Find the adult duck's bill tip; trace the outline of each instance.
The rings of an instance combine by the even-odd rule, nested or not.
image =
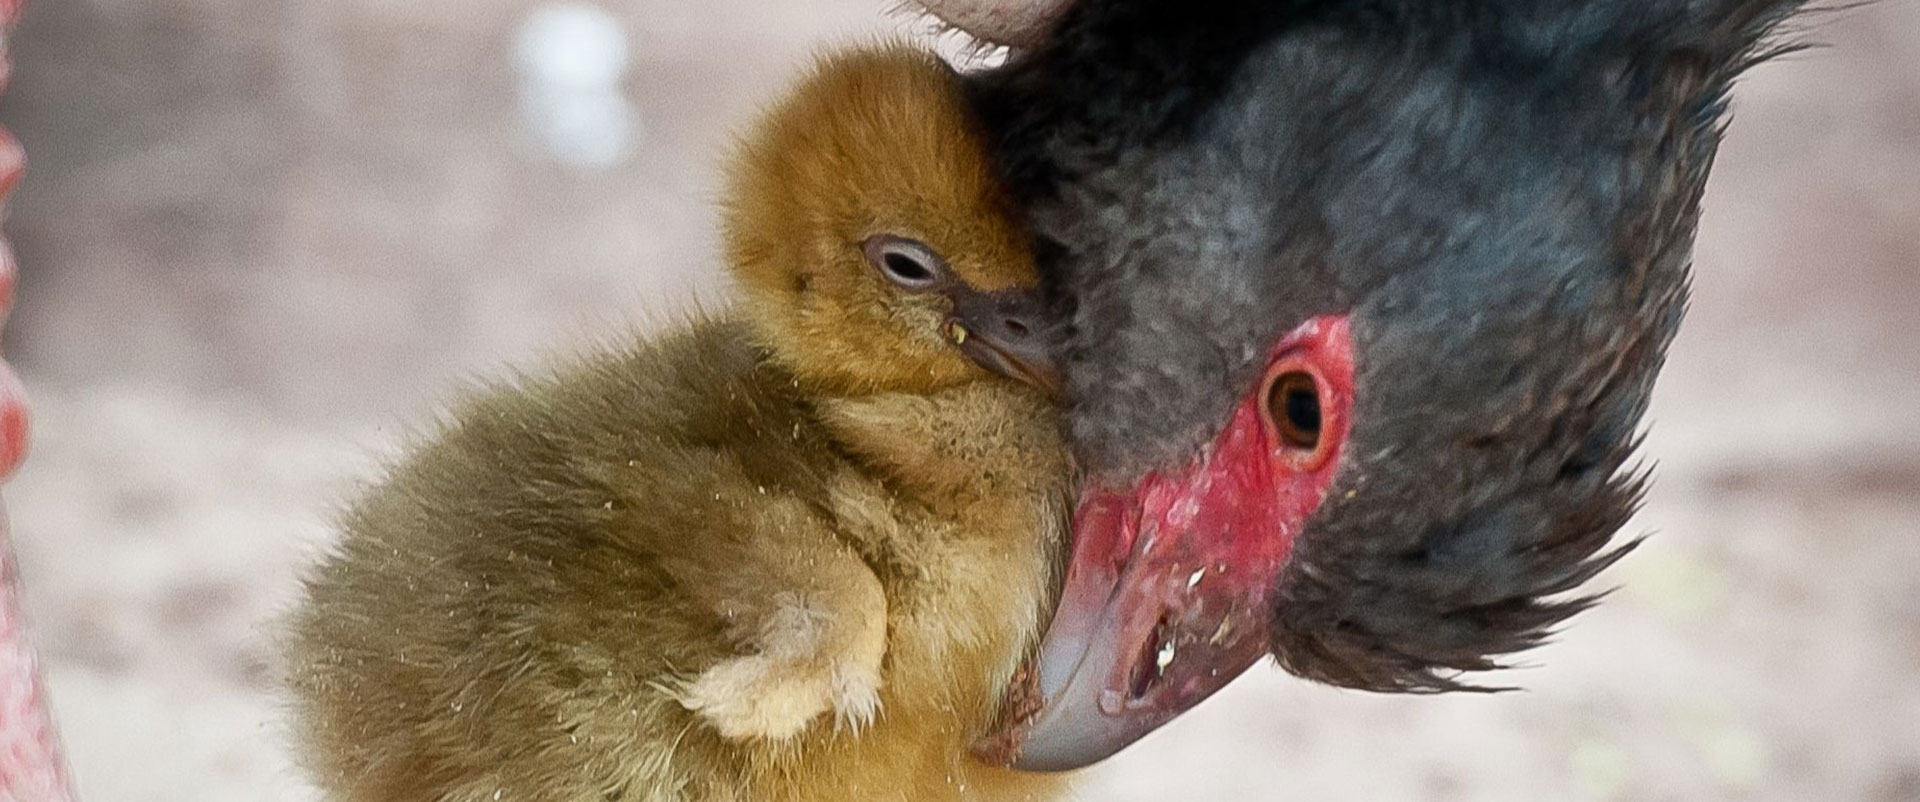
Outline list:
[[[1232,552],[1233,539],[1214,526],[1203,532],[1174,527],[1153,507],[1167,496],[1157,484],[1142,498],[1098,493],[1083,499],[1076,516],[1074,553],[1059,608],[1031,666],[1030,677],[1037,701],[981,742],[976,754],[984,760],[1026,771],[1055,772],[1082,768],[1115,754],[1219,690],[1265,654],[1265,588],[1279,562],[1279,554],[1254,558]],[[1144,519],[1160,523],[1142,530],[1137,523]]]

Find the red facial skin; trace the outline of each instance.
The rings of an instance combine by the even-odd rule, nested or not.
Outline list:
[[[1346,317],[1321,317],[1302,324],[1274,345],[1262,378],[1237,405],[1222,432],[1187,466],[1150,473],[1131,488],[1085,488],[1075,511],[1073,552],[1059,608],[1037,657],[1038,689],[1045,707],[1026,722],[1014,768],[1057,772],[1087,765],[1111,755],[1210,696],[1265,656],[1272,590],[1302,526],[1320,504],[1340,462],[1352,404],[1352,348]],[[1305,448],[1286,441],[1268,409],[1268,389],[1273,378],[1298,371],[1313,376],[1321,411],[1318,444]]]

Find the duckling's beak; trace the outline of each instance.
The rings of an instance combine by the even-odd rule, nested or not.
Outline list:
[[[1029,293],[1007,291],[973,294],[969,297],[956,298],[953,314],[947,319],[943,328],[946,337],[964,354],[982,367],[1001,375],[1030,384],[1056,403],[1064,398],[1064,385],[1054,357],[1043,334],[1040,303]]]

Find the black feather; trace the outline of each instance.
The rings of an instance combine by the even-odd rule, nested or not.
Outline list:
[[[1784,50],[1769,34],[1801,6],[1794,0],[1354,0],[1083,0],[1045,45],[974,79],[974,93],[1010,181],[1031,212],[1061,323],[1071,438],[1080,461],[1096,478],[1123,483],[1195,455],[1254,381],[1270,344],[1314,314],[1350,314],[1356,354],[1354,429],[1334,488],[1300,537],[1278,589],[1271,644],[1282,665],[1302,676],[1373,690],[1428,691],[1465,687],[1457,674],[1496,667],[1496,656],[1528,648],[1593,599],[1568,595],[1631,548],[1606,548],[1637,506],[1645,476],[1627,468],[1655,376],[1683,313],[1700,195],[1724,125],[1728,87],[1743,70]]]

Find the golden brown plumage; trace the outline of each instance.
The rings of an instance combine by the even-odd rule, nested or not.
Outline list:
[[[1050,798],[1057,780],[988,768],[967,756],[1043,622],[1064,521],[1068,469],[1044,398],[963,356],[950,325],[990,325],[1034,278],[1024,238],[1010,216],[951,72],[929,55],[892,47],[829,59],[746,140],[731,170],[725,240],[744,301],[733,314],[476,393],[346,514],[339,550],[314,570],[290,629],[289,672],[304,755],[316,780],[339,800],[715,801],[1020,800]],[[952,280],[945,291],[908,291],[930,268]]]

